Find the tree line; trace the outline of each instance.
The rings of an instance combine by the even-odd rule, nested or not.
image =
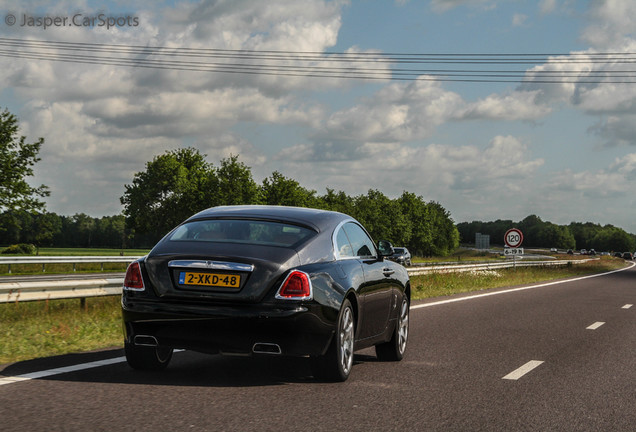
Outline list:
[[[514,227],[519,228],[524,234],[523,247],[538,247],[568,249],[594,249],[598,251],[634,251],[636,247],[636,236],[612,225],[602,225],[589,222],[584,223],[573,222],[568,225],[559,225],[545,221],[535,215],[531,215],[516,223],[511,220],[498,220],[490,222],[475,221],[459,223],[457,227],[463,243],[474,243],[476,233],[490,235],[491,244],[503,244],[504,235],[507,230]]]
[[[3,166],[23,166],[19,187],[9,190],[12,182],[7,179],[7,186],[0,187],[0,245],[21,244],[58,247],[146,248],[153,246],[160,238],[189,216],[207,208],[221,205],[258,204],[309,207],[343,212],[357,219],[366,227],[373,238],[390,240],[395,246],[406,246],[414,253],[422,256],[447,255],[459,245],[459,234],[449,212],[436,201],[426,202],[422,197],[406,191],[398,198],[391,199],[378,190],[370,189],[366,194],[354,196],[329,188],[321,195],[276,171],[259,184],[253,178],[250,167],[239,161],[238,155],[222,159],[218,165],[207,162],[204,155],[194,148],[184,148],[168,151],[147,162],[144,171],[136,173],[130,184],[124,186],[125,191],[120,200],[123,207],[122,214],[97,218],[81,213],[69,217],[45,211],[45,204],[37,198],[49,195],[45,185],[31,189],[23,178],[32,174],[30,167],[40,159],[36,156],[44,139],[30,145],[24,144],[24,137],[16,138],[17,127],[4,138],[5,144],[0,162]]]
[[[378,190],[370,189],[365,195],[349,196],[345,192],[327,188],[323,195],[301,186],[299,182],[276,171],[259,184],[253,179],[250,167],[239,161],[239,156],[231,156],[221,160],[218,166],[207,162],[204,155],[194,148],[183,148],[163,153],[146,164],[146,169],[136,174],[121,198],[126,225],[133,235],[134,241],[151,244],[189,216],[206,208],[223,205],[255,204],[309,207],[342,212],[354,217],[364,225],[375,240],[387,239],[397,246],[405,246],[418,255],[447,255],[459,245],[459,234],[449,212],[435,201],[426,202],[422,197],[406,191],[398,198],[391,199]]]

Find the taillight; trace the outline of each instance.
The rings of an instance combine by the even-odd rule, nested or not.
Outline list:
[[[298,270],[293,270],[287,277],[276,294],[276,299],[306,300],[312,299],[312,285],[308,274]]]
[[[135,261],[130,264],[127,269],[124,282],[124,290],[142,291],[145,289],[142,277],[140,268],[139,263]]]

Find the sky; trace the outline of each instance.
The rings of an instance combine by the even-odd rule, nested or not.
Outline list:
[[[272,0],[57,2],[0,0],[0,107],[17,115],[28,143],[45,137],[31,185],[48,185],[47,210],[62,215],[84,213],[96,217],[119,214],[125,186],[157,155],[183,147],[197,147],[213,165],[233,154],[250,167],[257,183],[277,171],[322,195],[328,187],[355,196],[376,188],[393,199],[406,191],[440,203],[456,222],[508,219],[519,221],[532,214],[554,223],[587,222],[611,224],[636,234],[634,181],[636,177],[636,87],[634,75],[616,75],[633,68],[621,60],[636,52],[636,2],[629,0],[574,1],[570,0],[393,0]],[[528,62],[501,64],[406,62],[397,60],[417,55],[492,58],[533,58]],[[194,62],[258,65],[248,73],[195,69]],[[441,79],[433,70],[462,70],[474,79]],[[86,62],[89,47],[113,47],[120,51],[99,52],[103,60]],[[285,69],[303,67],[314,73],[265,73],[273,62]],[[132,46],[171,50],[172,55],[121,51]],[[129,67],[126,59],[163,61],[162,67]],[[201,52],[231,53],[230,58],[207,58],[183,56]],[[497,76],[513,68],[517,78],[491,79],[494,67]],[[282,60],[255,58],[274,51],[288,56]],[[348,68],[335,76],[319,72],[334,66]],[[364,58],[364,62],[332,62],[335,57]],[[489,79],[475,79],[475,71],[488,70]],[[359,77],[373,68],[373,79]],[[603,61],[589,61],[608,53]]]

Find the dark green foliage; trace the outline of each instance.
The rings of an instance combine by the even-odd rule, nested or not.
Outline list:
[[[125,185],[125,194],[120,198],[124,208],[123,213],[126,219],[126,224],[132,231],[150,235],[156,241],[186,218],[215,202],[218,182],[213,168],[195,148],[185,148],[171,151],[156,157],[146,164],[146,170],[135,174],[132,185]]]
[[[477,221],[461,223],[457,225],[459,231],[461,235],[462,242],[469,243],[474,242],[476,232],[491,235],[491,244],[503,244],[504,232],[513,227],[520,228],[524,235],[523,247],[553,247],[563,249],[594,249],[598,251],[633,251],[636,247],[636,237],[620,228],[610,225],[603,226],[589,222],[585,223],[573,222],[568,225],[557,225],[550,222],[545,222],[535,215],[530,215],[520,222],[506,221],[485,222]]]
[[[264,179],[261,188],[260,187],[262,203],[268,205],[294,206],[303,207],[315,207],[318,202],[316,196],[316,191],[312,190],[308,190],[303,187],[295,180],[286,177],[276,170],[270,177]]]
[[[37,198],[48,196],[49,192],[47,186],[32,187],[27,183],[26,178],[33,175],[32,166],[40,160],[38,153],[45,139],[41,138],[34,143],[26,144],[26,136],[18,136],[19,126],[17,117],[11,114],[7,109],[0,113],[0,211],[22,209],[27,211],[42,209],[45,205]]]
[[[19,244],[12,245],[2,250],[1,254],[29,255],[35,255],[37,250],[35,245],[31,244],[21,243]]]

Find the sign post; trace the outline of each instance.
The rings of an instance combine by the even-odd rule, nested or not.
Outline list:
[[[508,251],[504,250],[504,255],[513,255],[513,267],[516,271],[516,258],[517,254],[523,254],[523,249],[519,248],[523,241],[523,234],[518,228],[512,228],[505,232],[504,239],[504,244],[510,248]]]

